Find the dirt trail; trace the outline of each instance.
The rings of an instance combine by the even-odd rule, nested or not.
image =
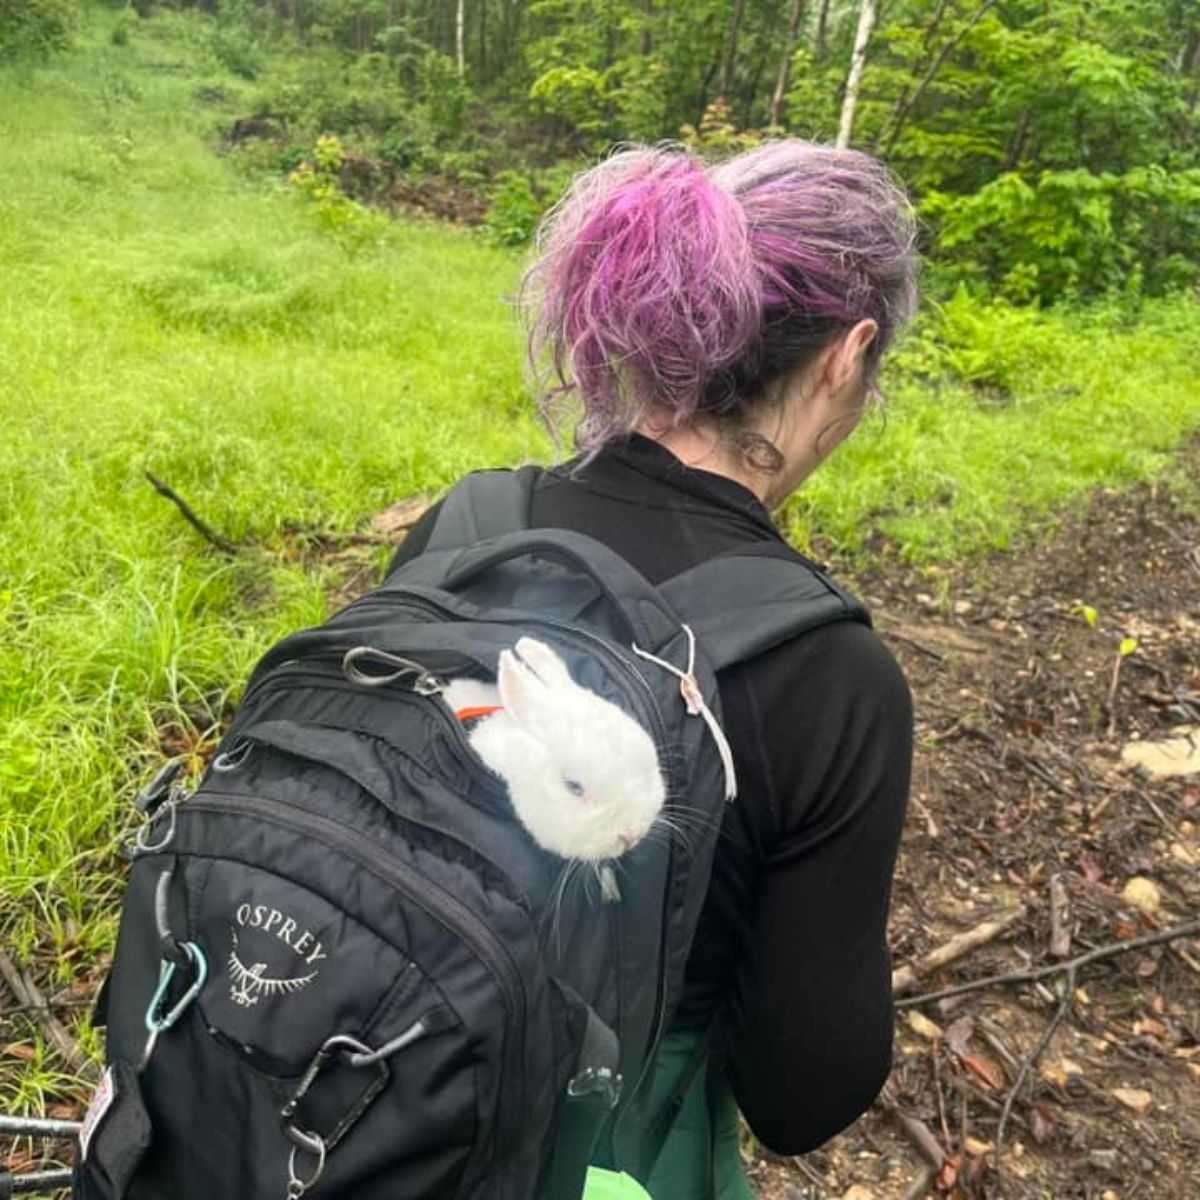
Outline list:
[[[894,569],[856,579],[914,686],[918,720],[914,792],[894,893],[892,937],[896,965],[909,962],[1011,905],[1025,905],[1025,915],[1001,938],[917,984],[916,991],[1051,962],[1051,882],[1068,907],[1069,955],[1200,917],[1200,514],[1196,506],[1163,485],[1097,494],[1084,512],[1046,540],[975,569],[930,577]],[[1179,1200],[1200,1195],[1200,942],[1190,939],[1097,962],[1080,972],[1073,1006],[1019,1093],[1006,1131],[1002,1178],[997,1177],[993,1147],[1001,1108],[1024,1061],[1058,1009],[1061,978],[991,989],[899,1011],[891,1112],[877,1104],[857,1125],[801,1164],[780,1162],[749,1148],[762,1199],[900,1200],[918,1195],[1048,1197],[1054,1200]],[[916,1137],[902,1129],[895,1113],[922,1121],[951,1159],[925,1192],[911,1190],[924,1174]],[[1171,738],[1170,774],[1156,778],[1122,760],[1122,750]],[[1193,486],[1200,484],[1200,443],[1189,459]]]

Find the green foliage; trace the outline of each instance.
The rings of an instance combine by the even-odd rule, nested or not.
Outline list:
[[[529,242],[542,216],[566,189],[579,164],[564,162],[540,171],[502,171],[489,193],[489,207],[482,225],[489,240],[500,246],[521,246]]]
[[[4,0],[0,5],[0,63],[24,57],[43,58],[66,47],[78,17],[78,9],[75,0]]]
[[[736,153],[762,143],[762,134],[755,130],[738,130],[732,118],[731,108],[725,100],[719,98],[706,107],[698,127],[686,123],[681,129],[681,136],[685,143],[707,155],[717,156]]]
[[[308,197],[318,226],[331,236],[346,254],[353,257],[378,244],[389,227],[385,217],[346,195],[339,181],[339,173],[345,160],[345,151],[339,139],[332,135],[324,135],[317,139],[312,159],[303,161],[289,175],[289,182]]]

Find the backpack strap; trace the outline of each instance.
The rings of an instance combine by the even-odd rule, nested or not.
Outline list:
[[[723,554],[698,565],[658,586],[676,613],[691,626],[715,671],[755,656],[808,630],[846,619],[870,625],[870,615],[860,601],[833,582],[819,567],[780,542],[764,542],[759,546]]]
[[[534,484],[542,469],[532,465],[515,469],[493,469],[470,472],[443,497],[425,552],[464,548],[487,538],[528,528],[530,508]]]

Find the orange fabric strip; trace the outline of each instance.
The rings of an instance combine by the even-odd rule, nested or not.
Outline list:
[[[502,706],[496,705],[491,706],[470,706],[456,710],[456,717],[461,721],[465,721],[477,717],[485,716],[495,712],[500,711]]]

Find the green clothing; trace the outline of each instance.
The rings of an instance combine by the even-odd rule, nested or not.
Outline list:
[[[755,1200],[755,1195],[743,1173],[740,1155],[738,1110],[729,1087],[720,1088],[714,1121],[707,1100],[706,1068],[698,1073],[675,1120],[660,1157],[644,1189],[628,1175],[591,1168],[583,1200]],[[678,1085],[692,1060],[702,1030],[671,1033],[664,1041],[647,1112],[657,1113]]]

